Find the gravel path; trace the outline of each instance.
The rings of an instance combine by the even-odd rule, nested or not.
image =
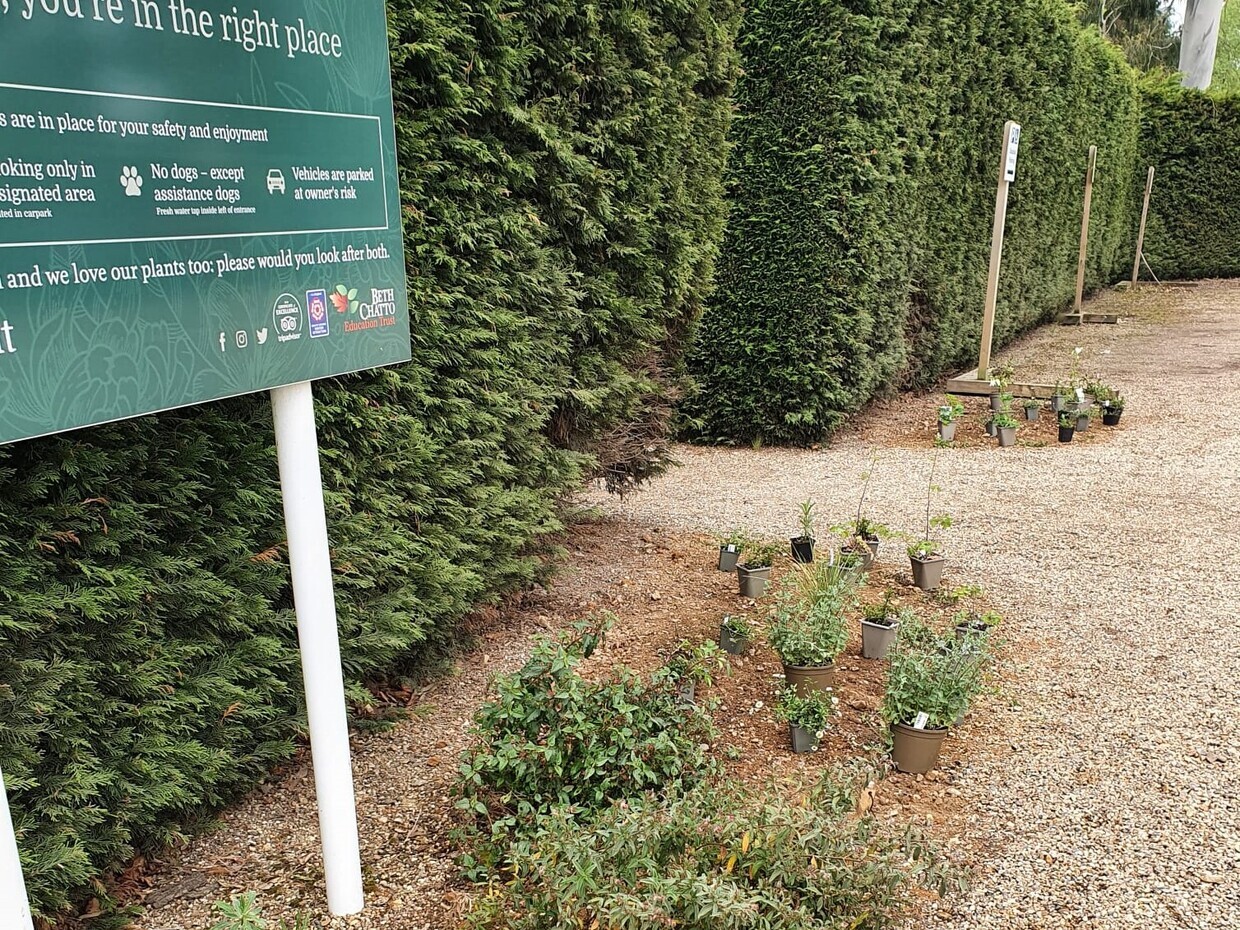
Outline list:
[[[980,583],[1004,609],[1016,664],[1006,701],[996,702],[997,723],[1010,740],[1011,753],[970,758],[958,785],[976,809],[975,840],[996,854],[981,862],[972,892],[935,914],[933,925],[945,928],[1221,928],[1235,926],[1240,910],[1240,629],[1240,527],[1240,437],[1231,418],[1240,406],[1240,282],[1110,293],[1090,308],[1135,315],[1120,325],[1044,329],[1008,352],[1022,376],[1065,375],[1073,345],[1083,346],[1083,367],[1122,387],[1130,402],[1122,426],[1103,444],[938,452],[940,497],[934,509],[950,511],[956,523],[944,537],[951,584]],[[774,536],[794,536],[798,501],[815,498],[824,524],[850,517],[871,450],[855,434],[822,451],[681,449],[682,468],[621,503],[591,494],[600,509],[659,526],[714,530],[739,525]],[[916,533],[924,512],[930,450],[883,449],[874,475],[870,511],[894,529]]]

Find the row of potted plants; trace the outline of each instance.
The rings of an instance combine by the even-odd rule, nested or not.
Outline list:
[[[1080,349],[1073,351],[1071,373],[1067,381],[1060,381],[1055,385],[1047,407],[1057,418],[1059,442],[1070,443],[1077,432],[1086,432],[1095,414],[1095,403],[1105,426],[1118,426],[1126,404],[1122,393],[1098,379],[1086,380],[1080,376]],[[1012,387],[1016,373],[1009,363],[991,369],[991,384],[995,389],[990,395],[991,414],[986,424],[986,433],[996,438],[1000,447],[1014,446],[1018,423],[1013,413],[1015,398]],[[939,440],[946,444],[954,441],[958,423],[965,413],[964,407],[959,399],[949,394],[938,410]],[[1034,397],[1021,401],[1025,422],[1037,422],[1043,405]]]

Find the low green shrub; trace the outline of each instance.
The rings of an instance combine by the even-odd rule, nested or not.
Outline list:
[[[976,636],[960,640],[952,633],[940,637],[918,622],[901,623],[896,648],[890,651],[886,686],[880,716],[889,724],[911,725],[922,712],[928,715],[927,727],[938,729],[952,726],[983,688],[985,671],[992,657],[986,637]]]
[[[630,930],[664,927],[685,930],[821,930],[828,927],[876,930],[892,926],[918,886],[944,893],[953,886],[952,874],[935,852],[912,830],[896,837],[883,832],[871,818],[850,816],[855,802],[839,785],[828,781],[801,804],[786,801],[778,788],[753,793],[731,785],[708,784],[660,797],[652,793],[607,807],[585,827],[571,807],[556,807],[510,849],[511,873],[481,896],[468,920],[471,927],[513,930],[580,930],[587,927]]]
[[[255,892],[247,892],[226,902],[217,902],[215,908],[221,918],[212,926],[211,930],[310,930],[311,920],[308,914],[299,913],[292,924],[282,920],[278,924],[274,924],[264,918]]]
[[[715,770],[705,751],[715,732],[706,711],[682,699],[678,674],[666,667],[648,679],[620,666],[599,682],[583,678],[578,669],[601,642],[612,622],[610,616],[600,615],[581,622],[558,637],[540,637],[528,662],[518,672],[495,678],[495,698],[479,710],[474,721],[474,743],[460,765],[457,806],[474,823],[472,849],[462,857],[466,874],[475,879],[488,874],[500,861],[509,839],[530,829],[553,808],[572,810],[574,817],[588,816],[611,802],[676,785],[693,785]]]

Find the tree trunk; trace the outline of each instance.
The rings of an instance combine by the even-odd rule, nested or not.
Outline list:
[[[1181,47],[1179,69],[1183,74],[1183,86],[1204,90],[1210,86],[1213,73],[1221,17],[1225,0],[1187,0]]]

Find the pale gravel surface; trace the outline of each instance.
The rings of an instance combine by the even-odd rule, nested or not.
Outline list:
[[[1005,609],[1014,660],[1005,697],[991,705],[1012,746],[1005,755],[974,746],[954,783],[976,807],[974,846],[997,849],[970,895],[932,915],[932,925],[946,929],[1231,928],[1240,909],[1240,798],[1237,687],[1240,653],[1236,509],[1240,439],[1232,423],[1240,402],[1240,287],[1239,283],[1106,298],[1111,306],[1169,319],[1167,323],[1043,330],[1016,349],[1015,360],[1064,360],[1078,342],[1132,398],[1124,427],[1104,445],[942,452],[939,480],[957,522],[946,538],[952,583],[980,582]],[[436,683],[417,699],[429,716],[381,735],[354,737],[354,748],[369,909],[360,917],[330,920],[324,914],[312,780],[303,766],[228,811],[218,832],[193,842],[181,862],[156,871],[140,930],[198,930],[212,925],[211,902],[234,891],[256,889],[274,919],[304,908],[315,915],[315,927],[440,930],[457,903],[446,847],[448,785],[489,674],[520,664],[528,640],[503,631],[455,677]],[[780,536],[792,534],[798,500],[816,497],[826,523],[847,519],[869,449],[846,437],[826,452],[683,449],[684,467],[621,504],[596,494],[601,507],[657,525],[715,530],[739,523]],[[912,531],[919,522],[930,451],[884,449],[873,491],[873,511],[895,528]],[[572,571],[561,584],[575,592]]]
[[[944,507],[957,521],[945,537],[951,583],[980,583],[1004,610],[1016,660],[1006,701],[994,707],[1011,752],[971,756],[957,783],[976,810],[972,840],[996,853],[981,862],[973,891],[933,916],[934,927],[969,929],[1231,928],[1240,920],[1240,574],[1240,430],[1240,284],[1205,283],[1196,287],[1107,296],[1104,308],[1141,315],[1116,327],[1046,328],[1010,353],[1023,374],[1067,357],[1073,344],[1083,345],[1087,368],[1122,386],[1131,402],[1122,427],[1105,445],[944,451],[938,456]],[[663,526],[713,530],[739,524],[777,537],[794,534],[798,501],[813,496],[828,522],[842,522],[850,513],[870,449],[846,437],[825,451],[681,449],[683,467],[620,504],[595,494],[591,500],[609,512]],[[931,450],[884,449],[871,492],[873,514],[894,528],[912,532],[920,524]]]

